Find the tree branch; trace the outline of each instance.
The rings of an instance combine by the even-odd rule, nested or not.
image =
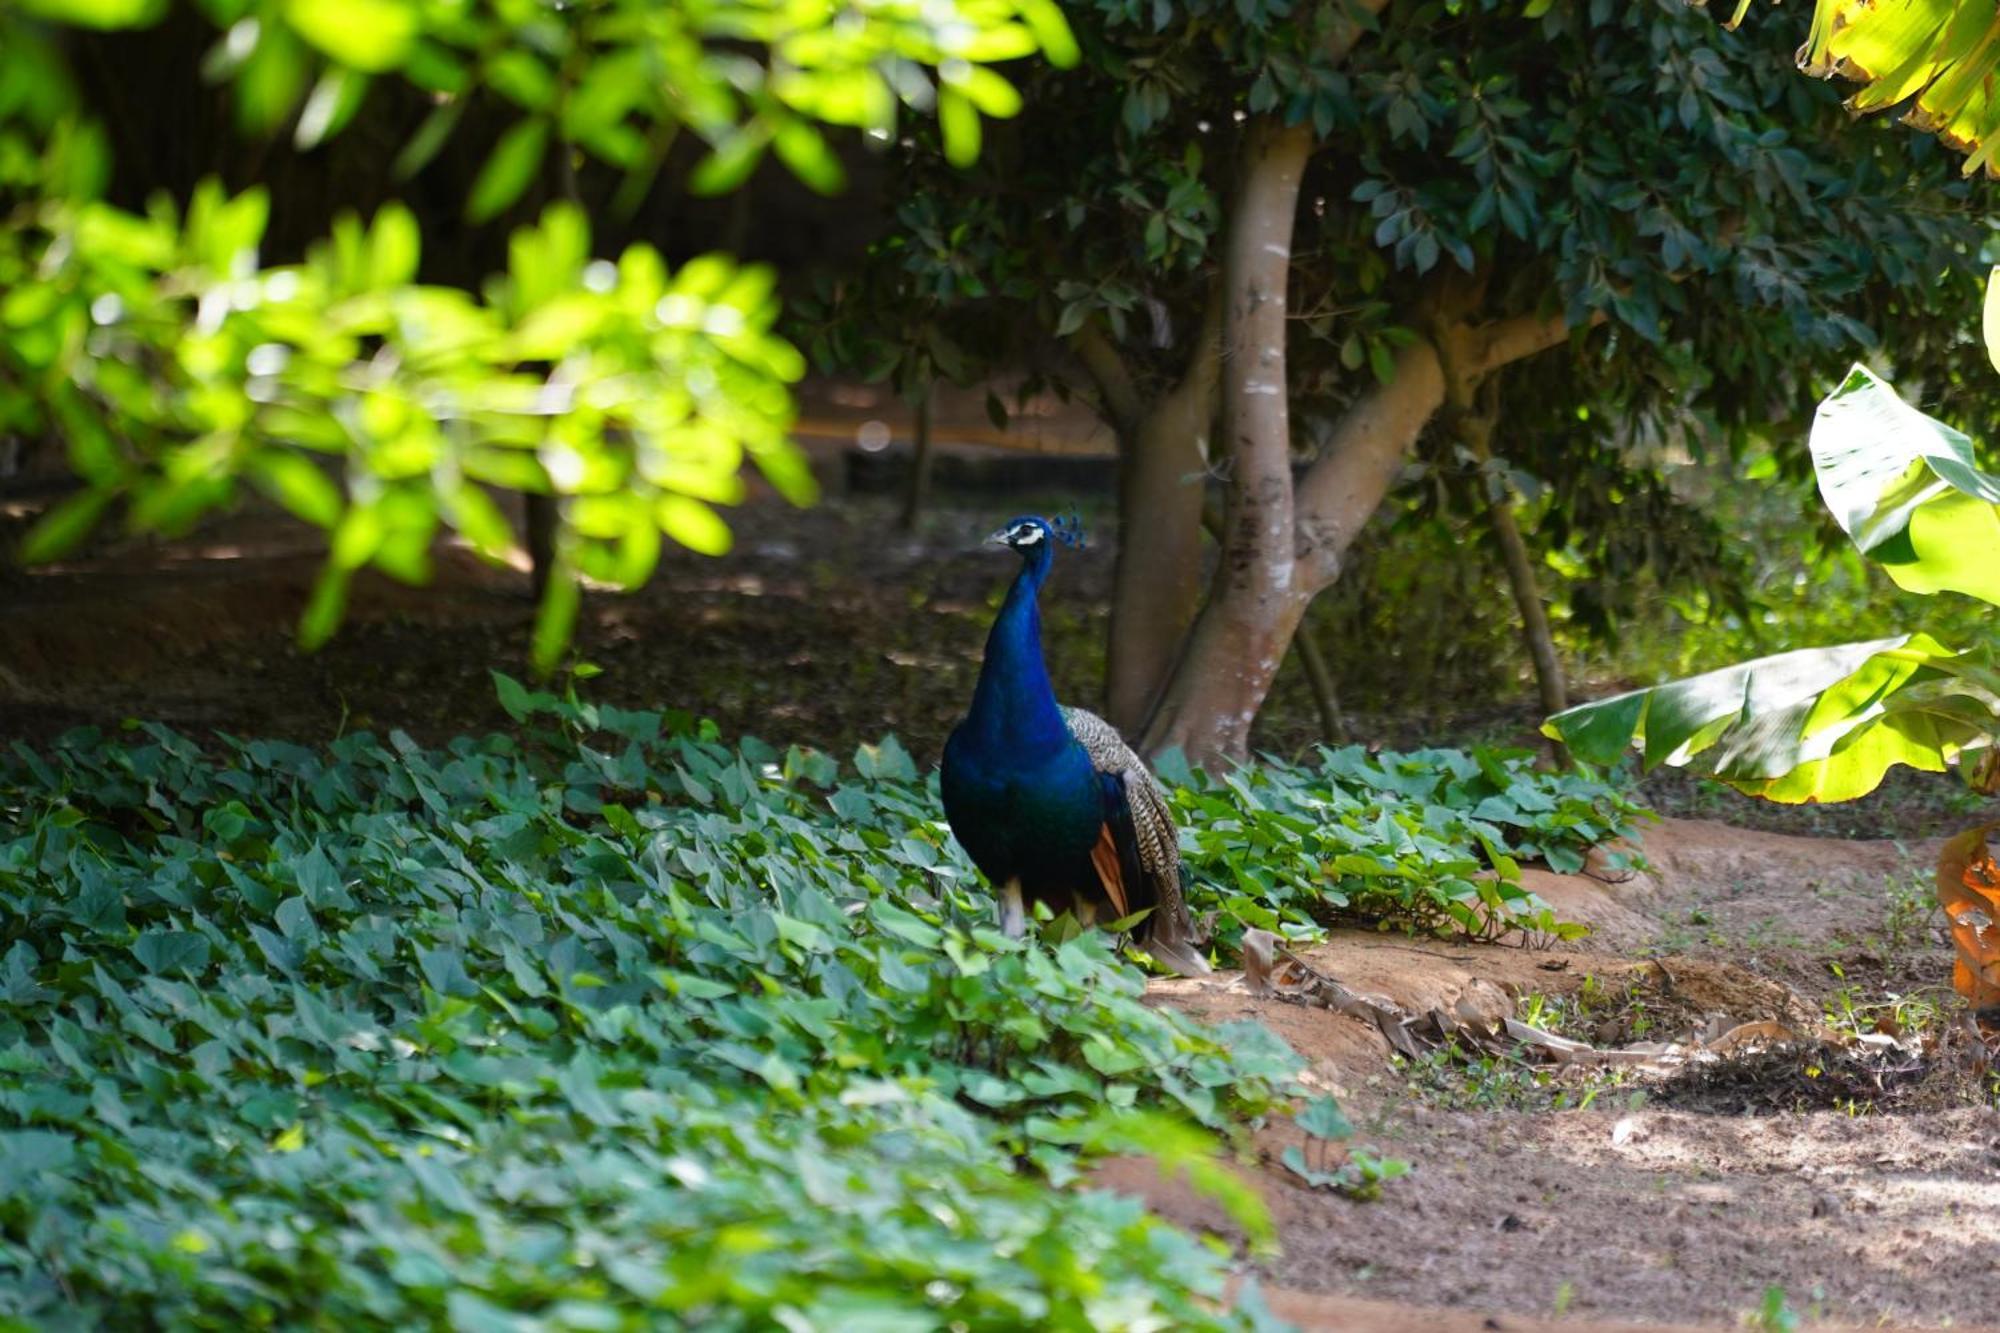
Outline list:
[[[1343,18],[1334,25],[1327,44],[1325,54],[1330,63],[1337,65],[1343,61],[1367,30],[1362,24],[1351,18]],[[1361,11],[1372,17],[1380,15],[1388,6],[1390,0],[1352,0],[1350,11]]]
[[[1504,366],[1563,344],[1573,331],[1562,313],[1520,315],[1467,329],[1464,340],[1464,354],[1459,363],[1462,373],[1475,380]],[[1584,327],[1592,328],[1606,321],[1606,312],[1595,311]]]
[[[1092,317],[1068,337],[1069,345],[1096,386],[1103,413],[1122,443],[1135,428],[1144,414],[1145,408],[1130,368],[1097,319]]]
[[[1344,554],[1392,486],[1417,435],[1445,399],[1445,379],[1438,352],[1429,340],[1418,340],[1399,353],[1390,382],[1369,389],[1345,412],[1322,456],[1310,466],[1298,484],[1296,533],[1301,583],[1317,589],[1335,581]]]

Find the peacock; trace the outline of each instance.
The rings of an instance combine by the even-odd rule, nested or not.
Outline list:
[[[1037,602],[1058,542],[1077,544],[1076,525],[1024,515],[987,539],[1017,551],[1023,564],[990,631],[971,707],[944,747],[940,790],[951,831],[1000,897],[1002,929],[1014,938],[1024,933],[1031,903],[1042,902],[1054,913],[1071,912],[1082,925],[1116,921],[1151,908],[1139,927],[1139,942],[1152,957],[1186,977],[1208,974],[1186,906],[1177,833],[1163,787],[1108,722],[1085,710],[1059,706],[1047,675]]]

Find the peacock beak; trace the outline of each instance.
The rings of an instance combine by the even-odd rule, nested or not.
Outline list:
[[[1005,546],[1011,546],[1010,530],[1005,527],[992,533],[985,540],[985,544],[991,544]]]

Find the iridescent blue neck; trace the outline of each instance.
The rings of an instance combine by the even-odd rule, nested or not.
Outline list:
[[[1028,553],[988,636],[982,669],[965,725],[979,750],[997,760],[1010,756],[1041,756],[1067,745],[1071,737],[1062,719],[1046,669],[1042,645],[1037,596],[1052,564],[1052,552],[1045,540]]]

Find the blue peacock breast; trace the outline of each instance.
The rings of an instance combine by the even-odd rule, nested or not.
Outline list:
[[[999,759],[981,753],[964,731],[954,733],[944,750],[940,789],[946,816],[954,834],[981,872],[996,885],[1017,877],[1032,891],[1042,886],[1070,888],[1101,832],[1104,815],[1100,785],[1086,754],[1074,741],[1037,760],[1014,755]]]

